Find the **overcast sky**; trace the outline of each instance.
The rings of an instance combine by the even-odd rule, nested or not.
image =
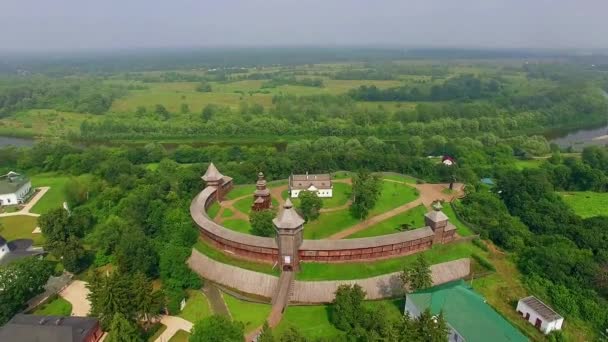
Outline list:
[[[473,47],[608,48],[608,0],[324,0],[38,0],[0,0],[0,50],[45,50],[165,47],[310,45],[384,45],[442,47]]]

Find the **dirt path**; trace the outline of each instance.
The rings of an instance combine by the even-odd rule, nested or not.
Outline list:
[[[10,213],[6,213],[0,214],[0,217],[4,217],[24,215],[27,216],[39,217],[41,215],[35,213],[29,212],[33,207],[48,191],[51,187],[39,187],[38,190],[39,190],[25,205],[21,210],[14,212]]]
[[[66,288],[59,293],[59,297],[60,296],[69,302],[72,306],[72,316],[86,317],[90,311],[91,306],[90,302],[87,297],[90,291],[86,286],[86,282],[78,280],[74,280],[73,282],[69,284]]]

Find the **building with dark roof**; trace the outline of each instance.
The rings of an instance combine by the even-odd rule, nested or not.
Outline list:
[[[0,328],[0,341],[31,342],[94,342],[99,341],[103,334],[97,319],[90,317],[73,317],[32,315],[18,314],[12,318],[9,322]]]
[[[12,171],[7,174],[0,176],[0,206],[21,204],[26,200],[31,190],[31,181],[27,177]]]
[[[564,318],[547,305],[535,297],[532,296],[531,296],[518,300],[517,311],[525,319],[532,324],[538,329],[546,335],[555,330],[561,330]]]
[[[406,294],[405,312],[416,318],[423,312],[428,309],[432,315],[437,315],[442,311],[450,329],[448,338],[449,342],[459,342],[463,341],[470,342],[523,342],[528,340],[518,329],[514,327],[492,308],[488,305],[483,297],[477,293],[467,284],[462,279]]]
[[[307,173],[303,175],[290,175],[289,180],[289,191],[291,198],[297,198],[301,190],[302,191],[308,191],[315,192],[318,197],[327,198],[331,198],[333,195],[333,186],[330,174],[309,174]]]
[[[20,239],[9,241],[0,236],[0,265],[7,264],[15,260],[22,258],[31,256],[35,256],[44,254],[44,250],[40,247],[33,247],[33,240],[29,239]]]

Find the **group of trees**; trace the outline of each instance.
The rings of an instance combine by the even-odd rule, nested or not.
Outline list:
[[[361,170],[353,177],[352,194],[353,200],[350,209],[353,216],[362,219],[367,217],[370,211],[375,205],[381,193],[382,187],[381,181],[379,177],[365,170]]]

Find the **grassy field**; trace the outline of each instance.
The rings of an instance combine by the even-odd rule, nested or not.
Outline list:
[[[332,212],[322,213],[317,220],[309,222],[304,225],[304,232],[303,234],[305,239],[322,239],[332,235],[345,229],[359,222],[360,221],[352,216],[349,209],[344,209]]]
[[[243,233],[250,234],[251,226],[249,222],[241,219],[227,219],[222,222],[223,226],[232,230]]]
[[[50,173],[44,173],[32,176],[31,175],[32,186],[35,187],[47,186],[51,188],[48,191],[37,203],[32,209],[31,211],[35,213],[42,214],[54,209],[62,206],[65,199],[65,194],[64,189],[69,177]]]
[[[183,330],[178,330],[169,340],[168,342],[188,342],[189,340],[190,334],[187,332]]]
[[[542,159],[531,159],[529,160],[516,160],[514,164],[517,169],[522,170],[528,168],[537,168],[546,160]]]
[[[454,211],[451,205],[447,204],[445,205],[444,205],[442,210],[449,218],[449,222],[450,222],[455,225],[457,229],[456,232],[461,236],[468,236],[476,234],[466,225],[461,221],[458,218],[454,212]]]
[[[322,198],[323,204],[323,208],[333,208],[341,206],[346,204],[351,197],[352,188],[350,184],[334,182],[333,185],[333,193],[331,198]],[[299,207],[300,203],[299,198],[291,198],[291,200],[296,207]],[[288,190],[284,190],[282,193],[283,200],[288,197]]]
[[[296,274],[296,279],[305,281],[322,280],[343,280],[365,278],[400,271],[407,265],[415,261],[418,254],[405,256],[384,260],[374,261],[358,263],[354,262],[350,263],[326,264],[327,263],[302,263],[300,272]],[[470,242],[464,242],[441,245],[435,245],[432,249],[422,252],[430,264],[434,264],[470,257],[473,252],[483,256],[488,254]]]
[[[11,135],[36,136],[47,136],[51,137],[64,136],[70,132],[79,132],[81,123],[85,121],[93,122],[98,121],[100,117],[96,115],[66,112],[46,109],[34,109],[22,112],[3,119],[0,122],[0,132],[6,132]]]
[[[410,184],[416,184],[416,179],[412,177],[406,175],[390,174],[382,174],[380,175],[382,179],[390,180],[407,183]]]
[[[18,216],[0,217],[0,233],[6,240],[10,241],[16,239],[32,239],[37,246],[44,244],[44,238],[41,233],[33,234],[32,232],[37,226],[38,217],[20,215]]]
[[[330,312],[330,306],[324,305],[317,305],[313,306],[288,306],[279,325],[275,329],[273,333],[277,338],[291,326],[295,327],[308,339],[312,340],[323,337],[330,338],[344,334],[332,325],[329,318]]]
[[[267,304],[262,304],[249,302],[240,300],[225,293],[223,293],[223,297],[234,321],[241,321],[245,326],[245,332],[249,332],[262,325],[267,318],[271,310],[271,306]]]
[[[35,310],[32,314],[39,315],[47,315],[66,316],[70,316],[72,312],[72,305],[66,300],[58,296],[57,298],[49,302],[42,305]]]
[[[391,234],[401,232],[400,227],[403,224],[408,224],[413,228],[419,228],[424,226],[424,214],[428,211],[422,204],[405,212],[378,223],[364,230],[358,232],[347,237],[348,238],[359,238]]]
[[[236,258],[223,253],[211,246],[205,241],[201,239],[194,245],[194,248],[203,254],[210,258],[223,263],[258,272],[274,275],[279,275],[280,273],[278,269],[273,269],[272,265],[253,261],[248,261]]]
[[[245,197],[233,203],[234,208],[243,213],[247,215],[248,215],[251,210],[251,207],[253,203],[253,197]]]
[[[586,191],[588,192],[561,192],[560,194],[565,202],[573,209],[576,214],[584,218],[602,215],[608,215],[608,193],[601,193]]]
[[[245,185],[238,185],[234,187],[233,188],[225,197],[227,200],[231,200],[244,196],[248,195],[251,197],[256,188],[254,184],[249,184]]]
[[[419,195],[417,189],[410,186],[393,182],[382,181],[382,192],[375,206],[371,211],[369,217],[374,216],[408,203],[418,198]]]
[[[229,208],[224,208],[224,209],[221,215],[222,218],[228,218],[234,216],[234,212]]]
[[[182,311],[178,316],[193,323],[195,323],[200,320],[201,320],[213,314],[212,313],[208,301],[205,295],[201,291],[193,290],[189,290],[188,293],[188,298],[186,302],[186,305]]]
[[[210,218],[214,219],[217,215],[221,207],[220,206],[217,202],[213,202],[211,206],[208,208],[207,213]]]

